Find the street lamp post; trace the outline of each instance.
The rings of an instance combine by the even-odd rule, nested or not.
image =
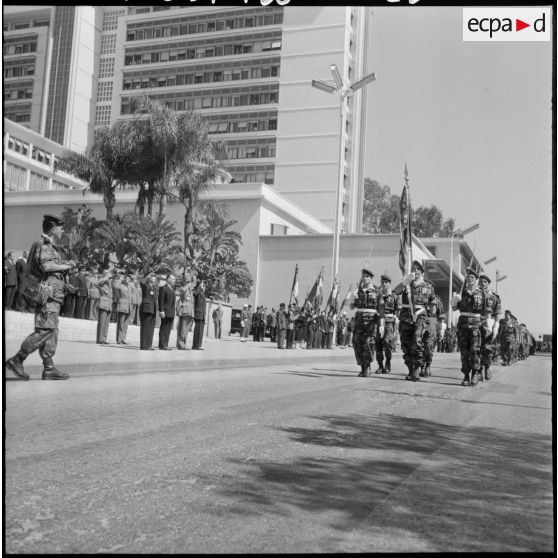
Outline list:
[[[496,261],[497,259],[497,257],[492,257],[485,261],[484,264],[486,266]]]
[[[477,223],[463,230],[458,229],[457,231],[452,232],[451,238],[450,249],[450,268],[449,277],[448,300],[448,327],[451,328],[452,326],[452,308],[451,303],[453,287],[453,278],[454,242],[454,237],[457,236],[462,239],[465,235],[478,229],[480,225]]]
[[[338,93],[340,102],[340,130],[339,153],[338,183],[336,193],[335,221],[334,225],[333,244],[332,271],[331,284],[333,289],[333,284],[338,273],[339,261],[339,249],[341,228],[342,206],[344,182],[345,131],[346,98],[350,96],[363,87],[376,80],[375,72],[368,74],[352,83],[346,83],[342,78],[336,64],[328,66],[333,76],[334,84],[321,80],[312,80],[312,87],[331,94]]]
[[[505,280],[507,277],[507,275],[501,276],[499,274],[499,270],[496,270],[496,274],[495,291],[496,295],[498,292],[498,283],[501,281]]]

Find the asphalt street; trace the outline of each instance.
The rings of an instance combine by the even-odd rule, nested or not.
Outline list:
[[[511,367],[495,367],[493,379],[474,388],[461,388],[458,354],[436,354],[432,378],[418,383],[406,382],[399,353],[392,374],[359,378],[351,353],[344,361],[312,361],[202,370],[141,370],[128,374],[99,373],[62,382],[5,382],[5,552],[10,553],[228,553],[387,552],[444,552],[449,551],[552,552],[554,548],[552,433],[552,364],[550,356],[536,355]]]

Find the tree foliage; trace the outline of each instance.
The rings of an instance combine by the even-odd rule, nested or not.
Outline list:
[[[376,234],[385,233],[400,233],[400,218],[399,209],[400,195],[392,194],[390,187],[386,185],[381,185],[378,181],[365,178],[363,213],[363,231]],[[418,238],[439,237],[450,237],[454,229],[454,219],[449,219],[444,221],[442,211],[433,204],[428,207],[422,206],[416,208],[411,208],[411,215],[412,231]]]

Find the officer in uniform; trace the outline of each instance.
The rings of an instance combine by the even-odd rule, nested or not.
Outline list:
[[[399,300],[390,287],[391,281],[390,277],[387,273],[381,275],[380,281],[379,294],[384,313],[384,331],[383,336],[378,334],[376,341],[376,357],[379,367],[376,371],[376,374],[388,374],[391,370],[391,364],[393,341],[395,330],[395,324],[399,311]],[[384,364],[384,355],[385,357],[385,367]]]
[[[512,321],[512,315],[510,310],[505,310],[504,317],[500,322],[499,333],[501,357],[503,366],[511,365],[512,361],[512,349],[514,333],[514,327]]]
[[[64,273],[76,267],[72,260],[63,263],[53,240],[62,237],[62,230],[63,221],[57,217],[44,214],[42,226],[43,233],[39,239],[33,243],[29,255],[29,274],[39,280],[43,279],[48,287],[48,296],[45,303],[35,306],[35,330],[23,342],[20,349],[16,355],[7,360],[6,367],[21,380],[29,380],[29,375],[24,371],[23,362],[31,353],[38,349],[43,362],[42,380],[65,380],[69,378],[69,374],[61,372],[55,368],[53,358],[57,348],[59,315],[65,294],[65,280]]]
[[[491,380],[490,367],[492,360],[492,344],[498,333],[499,325],[499,318],[501,311],[501,306],[500,297],[489,289],[490,279],[485,273],[479,275],[479,286],[483,293],[484,297],[484,307],[482,313],[481,344],[481,362],[482,366],[479,376],[479,380]],[[484,370],[484,379],[483,376],[483,368]]]
[[[105,276],[99,279],[98,283],[99,297],[98,314],[97,333],[96,344],[108,344],[107,338],[110,321],[110,316],[112,308],[112,287],[110,283],[110,276],[108,272]]]
[[[433,303],[435,294],[432,285],[424,280],[424,269],[420,261],[414,260],[411,267],[411,272],[394,290],[395,294],[400,295],[402,300],[400,315],[399,332],[404,361],[409,373],[405,379],[411,381],[420,381],[420,374],[425,360],[424,333],[427,326],[427,306]]]
[[[442,316],[444,311],[442,301],[438,295],[434,294],[434,299],[427,305],[427,317],[424,338],[424,350],[425,361],[419,374],[422,377],[427,377],[431,376],[431,370],[430,368],[432,363],[437,341],[438,329],[438,319]],[[425,281],[432,286],[432,290],[434,290],[434,284],[429,280]]]
[[[371,283],[374,275],[370,269],[363,267],[361,276],[354,300],[350,304],[351,309],[356,308],[355,319],[355,327],[353,339],[354,351],[357,363],[361,368],[360,377],[368,377],[370,373],[370,366],[373,361],[376,347],[376,337],[383,337],[385,327],[383,306],[379,290]]]
[[[484,310],[484,294],[478,285],[478,274],[473,268],[466,268],[466,286],[461,294],[456,294],[452,299],[452,309],[461,311],[458,321],[458,341],[464,378],[461,385],[466,386],[474,386],[478,384],[481,365],[480,351],[481,345],[481,336],[482,314]]]

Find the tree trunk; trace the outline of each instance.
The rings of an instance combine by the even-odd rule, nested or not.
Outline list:
[[[159,214],[164,218],[166,214],[167,200],[167,195],[164,191],[160,194],[159,203]]]
[[[136,206],[138,210],[139,215],[143,217],[145,213],[145,204],[147,192],[146,191],[145,183],[142,183],[139,185],[138,198],[136,202]]]
[[[147,212],[149,217],[152,217],[153,203],[155,189],[155,185],[153,180],[149,180],[148,182],[147,199]]]
[[[106,217],[107,221],[113,220],[113,207],[114,209],[116,199],[114,190],[111,186],[111,188],[106,188],[103,195],[105,208],[106,208]]]
[[[190,241],[191,231],[192,227],[193,205],[193,200],[191,195],[188,199],[188,206],[186,206],[186,209],[184,221],[184,252],[187,259],[192,263],[194,259],[194,251]]]

